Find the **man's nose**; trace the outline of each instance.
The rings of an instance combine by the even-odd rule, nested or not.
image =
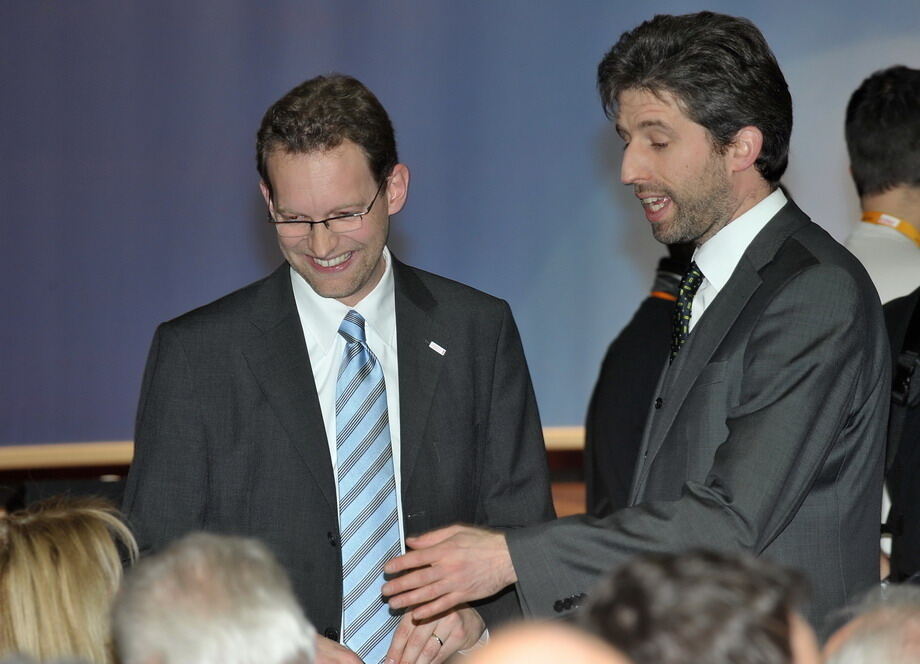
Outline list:
[[[310,250],[313,256],[324,259],[331,257],[338,243],[338,235],[329,230],[325,223],[313,224],[309,237]]]
[[[626,185],[633,185],[639,183],[648,179],[648,170],[646,162],[632,145],[628,145],[624,151],[621,166],[620,178],[622,183]]]

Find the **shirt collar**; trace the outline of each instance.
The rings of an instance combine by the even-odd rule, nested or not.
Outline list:
[[[386,246],[381,252],[386,264],[384,274],[372,291],[352,308],[335,299],[321,296],[291,267],[290,271],[295,300],[304,331],[310,357],[317,360],[331,350],[336,342],[339,328],[346,313],[353,308],[364,317],[368,334],[372,332],[387,344],[395,347],[395,330],[394,283],[391,254]]]
[[[761,230],[788,201],[781,189],[777,189],[746,212],[726,225],[718,233],[695,250],[694,260],[706,279],[719,291],[724,287],[747,248]]]

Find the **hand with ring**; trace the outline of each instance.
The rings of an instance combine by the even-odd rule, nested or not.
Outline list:
[[[404,614],[397,628],[386,656],[386,664],[440,664],[458,651],[471,648],[478,642],[485,628],[483,620],[475,610],[465,604],[434,618],[418,621],[413,620],[409,613]]]

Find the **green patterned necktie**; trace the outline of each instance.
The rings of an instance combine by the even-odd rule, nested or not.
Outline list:
[[[672,337],[669,363],[673,361],[683,344],[689,336],[690,332],[691,310],[693,299],[703,280],[703,275],[696,263],[691,261],[688,271],[681,280],[675,307],[673,311]]]

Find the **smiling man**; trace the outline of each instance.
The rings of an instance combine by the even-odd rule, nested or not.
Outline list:
[[[386,660],[437,664],[480,640],[485,625],[515,614],[519,607],[513,592],[500,593],[473,607],[460,606],[423,623],[389,609],[381,595],[384,562],[405,550],[403,536],[459,521],[504,527],[533,524],[553,517],[540,421],[517,329],[506,302],[399,262],[386,248],[390,218],[406,205],[410,170],[398,160],[392,126],[384,108],[370,91],[354,78],[335,75],[314,78],[295,88],[267,110],[258,134],[257,153],[261,192],[285,262],[267,278],[160,326],[154,338],[142,387],[133,461],[126,490],[125,510],[143,548],[157,548],[191,530],[209,530],[257,537],[266,543],[286,569],[305,612],[324,638],[317,639],[317,662],[380,664]]]
[[[852,256],[805,215],[777,186],[787,164],[793,109],[785,80],[761,33],[748,20],[705,12],[681,16],[658,16],[623,35],[598,66],[598,83],[604,108],[625,144],[620,180],[633,190],[656,239],[664,243],[692,242],[697,248],[676,302],[672,344],[648,416],[627,507],[601,519],[579,516],[502,533],[455,525],[408,541],[414,550],[386,566],[393,573],[409,571],[383,588],[394,607],[418,605],[413,614],[423,617],[514,583],[527,613],[559,616],[578,606],[599,576],[639,552],[674,552],[701,547],[751,552],[805,572],[813,591],[807,615],[822,629],[824,616],[878,580],[877,550],[879,501],[889,385],[884,327],[878,298],[864,270]]]

